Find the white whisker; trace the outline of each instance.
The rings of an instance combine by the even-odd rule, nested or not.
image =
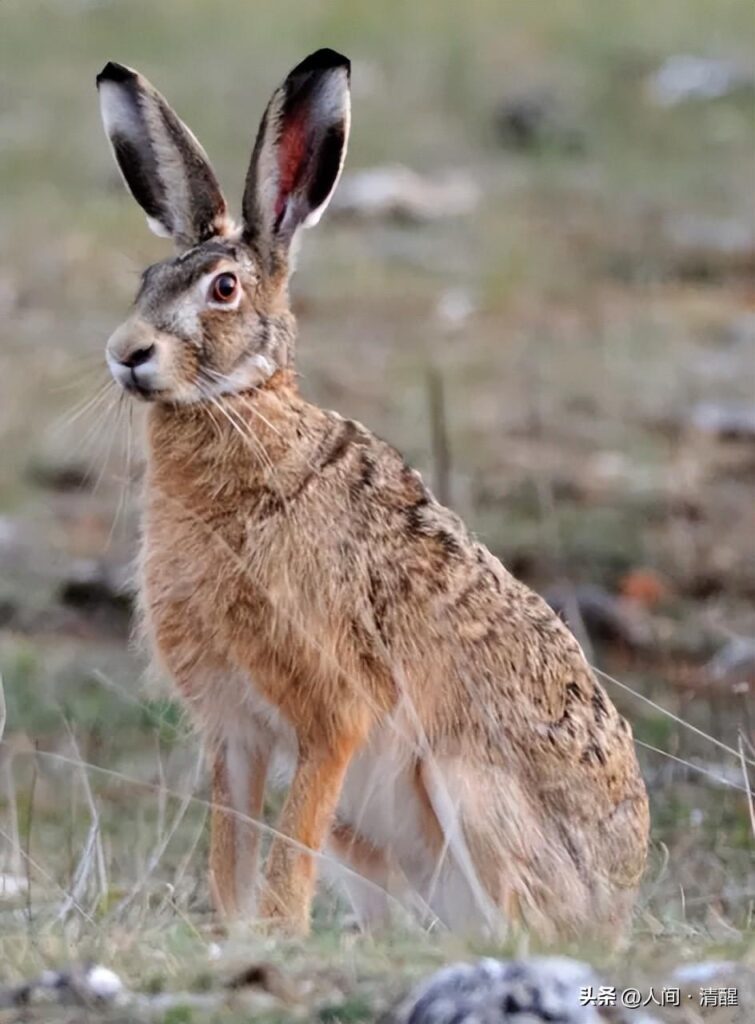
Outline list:
[[[116,438],[119,430],[124,408],[125,393],[121,391],[116,408],[116,417],[111,429],[110,439],[103,459],[101,468],[94,486],[92,490],[92,494],[96,495],[102,483],[109,465]]]
[[[285,441],[285,435],[259,411],[243,392],[235,392],[233,396],[245,409],[257,418],[274,434]],[[204,372],[212,375],[219,383],[228,382],[228,377],[213,370],[206,369]],[[306,467],[317,475],[320,471],[320,467],[316,466],[308,457],[304,459]],[[334,499],[335,505],[342,512],[348,515],[350,511],[343,505]],[[246,385],[245,391],[250,390],[260,392],[260,388],[254,385]]]
[[[215,396],[208,392],[200,391],[211,404],[226,420],[229,424],[252,449],[270,474],[271,481],[284,505],[284,511],[288,511],[287,503],[281,489],[277,487],[277,472],[269,454],[259,438],[255,437],[245,422],[230,408]]]
[[[70,428],[83,415],[100,405],[110,391],[116,387],[115,382],[111,379],[103,384],[93,395],[84,399],[79,403],[76,404],[69,415],[52,423],[54,428],[62,432]]]
[[[127,412],[126,427],[126,441],[125,476],[120,487],[119,497],[110,531],[108,537],[106,546],[110,547],[121,515],[125,506],[131,479],[132,449],[133,404],[129,403]]]

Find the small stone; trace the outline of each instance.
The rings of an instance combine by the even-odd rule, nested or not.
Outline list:
[[[91,967],[86,975],[86,982],[94,997],[103,1002],[112,1002],[122,993],[124,988],[123,983],[116,973],[104,966],[97,964]]]
[[[88,487],[92,482],[92,474],[87,466],[74,462],[59,464],[40,464],[31,466],[29,472],[30,479],[40,487],[53,492],[63,493],[81,491]]]
[[[442,294],[437,305],[437,312],[438,318],[443,326],[451,330],[459,329],[465,326],[476,310],[476,304],[472,295],[468,290],[460,287],[446,289]]]
[[[0,873],[0,900],[10,900],[24,894],[28,888],[28,881],[25,877],[4,873]]]
[[[669,108],[690,101],[702,101],[719,99],[741,89],[751,89],[755,84],[755,76],[752,71],[730,60],[687,54],[676,54],[668,57],[647,80],[648,95],[657,106]]]
[[[404,221],[415,223],[457,216],[471,212],[479,202],[479,190],[475,182],[465,173],[450,171],[432,178],[423,176],[403,165],[384,165],[345,175],[331,203],[332,212],[343,216]]]
[[[755,684],[755,640],[749,638],[735,637],[727,642],[711,659],[705,667],[706,674],[716,682],[728,684],[736,692],[748,692],[749,685]]]
[[[564,584],[550,587],[544,595],[547,602],[567,623],[577,634],[583,626],[591,640],[604,643],[623,644],[634,650],[645,649],[653,640],[649,621],[641,606],[636,602],[618,597],[600,586],[593,584]]]
[[[444,968],[416,987],[387,1020],[387,1024],[507,1024],[522,1021],[532,1024],[557,1020],[562,1024],[599,1024],[600,1020],[595,1004],[581,1005],[580,996],[583,989],[598,989],[596,974],[588,964],[562,957],[536,957],[525,961],[501,961],[489,958],[473,964],[457,964]]]
[[[699,962],[681,965],[672,972],[671,979],[675,982],[686,984],[691,983],[704,984],[722,975],[730,973],[737,967],[732,961],[703,961]]]
[[[59,596],[63,604],[82,609],[92,610],[104,608],[126,612],[130,610],[131,600],[125,572],[118,567],[110,566],[95,560],[84,560],[76,561],[71,567],[60,589]]]
[[[700,403],[693,408],[689,416],[689,424],[695,430],[725,441],[755,440],[755,406],[745,403],[720,403],[708,401]]]
[[[585,133],[574,122],[573,116],[568,113],[557,96],[547,90],[537,89],[512,96],[501,103],[495,115],[495,125],[500,142],[505,146],[523,151],[535,151],[545,149],[555,149],[569,153],[581,152],[585,147]]]
[[[686,213],[667,218],[662,224],[662,233],[668,249],[668,261],[680,276],[690,279],[715,279],[725,275],[750,275],[755,269],[755,224],[742,218],[705,216],[695,213]]]
[[[668,583],[654,570],[650,568],[635,568],[626,574],[619,583],[619,589],[622,595],[638,604],[648,608],[656,606],[669,596],[670,590]]]

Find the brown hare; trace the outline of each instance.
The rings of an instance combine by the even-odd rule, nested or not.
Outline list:
[[[350,129],[349,61],[328,48],[306,57],[272,96],[259,129],[246,179],[240,225],[235,225],[205,152],[159,93],[137,72],[109,62],[97,79],[104,125],[124,179],[156,232],[173,238],[178,254],[145,270],[131,316],[109,339],[106,359],[117,382],[149,403],[147,465],[140,570],[142,618],[146,635],[201,732],[212,762],[213,796],[210,878],[214,902],[223,914],[253,914],[299,932],[307,931],[318,865],[343,864],[357,915],[369,926],[385,912],[386,891],[405,892],[410,903],[454,929],[490,929],[513,922],[547,937],[596,931],[617,934],[627,918],[646,858],[649,812],[629,726],[608,700],[571,633],[540,597],[523,585],[438,502],[397,451],[358,423],[312,405],[299,394],[294,366],[295,325],[288,299],[291,249],[298,230],[319,220],[339,179]],[[288,786],[255,905],[259,820],[267,781]]]

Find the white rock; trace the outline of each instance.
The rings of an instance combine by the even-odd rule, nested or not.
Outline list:
[[[581,989],[598,989],[599,981],[589,964],[563,957],[535,957],[525,961],[501,961],[486,958],[474,964],[457,964],[446,967],[418,986],[400,1006],[394,1018],[396,1024],[403,1024],[410,1020],[415,1024],[505,1024],[524,1020],[529,1024],[557,1020],[563,1024],[599,1024],[601,1019],[596,1006],[590,1003],[581,1006]]]
[[[681,965],[674,970],[671,976],[672,980],[681,984],[703,984],[717,977],[731,972],[736,966],[732,961],[703,961],[701,962]]]
[[[667,58],[656,72],[651,75],[647,83],[649,93],[652,100],[660,107],[672,107],[689,100],[709,100],[721,98],[742,87],[753,86],[753,75],[735,62],[687,54],[677,54]]]
[[[689,421],[692,428],[702,433],[724,439],[733,439],[750,440],[755,439],[755,405],[743,402],[719,402],[705,401],[693,406],[689,415]]]
[[[463,327],[475,312],[477,307],[473,297],[467,289],[459,287],[453,287],[443,292],[437,304],[437,315],[442,324],[449,329],[457,329]]]
[[[0,873],[0,899],[12,899],[26,892],[28,888],[28,880],[24,877],[4,873]]]
[[[464,173],[450,171],[433,178],[423,176],[403,165],[385,165],[345,174],[331,204],[332,212],[371,219],[382,218],[415,221],[425,221],[465,214],[474,209],[479,201],[479,187]]]
[[[86,980],[93,995],[104,1001],[113,1001],[122,993],[124,988],[123,983],[116,973],[108,968],[101,965],[93,965],[87,973]]]

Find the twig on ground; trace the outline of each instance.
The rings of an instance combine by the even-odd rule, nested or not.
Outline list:
[[[435,367],[429,367],[427,379],[431,432],[431,446],[434,475],[434,485],[438,499],[444,505],[451,504],[450,482],[451,476],[451,454],[448,435],[444,382],[440,371]]]

